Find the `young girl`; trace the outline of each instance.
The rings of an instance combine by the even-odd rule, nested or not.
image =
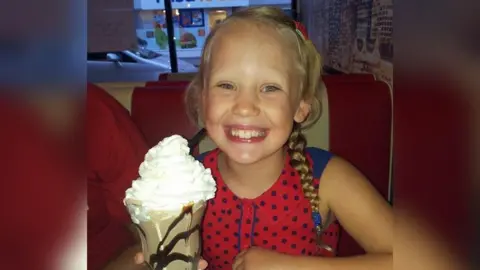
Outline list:
[[[210,269],[258,270],[267,269],[356,269],[380,270],[392,269],[393,214],[389,206],[369,183],[367,179],[348,162],[323,150],[307,147],[302,131],[318,119],[321,111],[320,94],[320,57],[314,46],[300,27],[279,9],[268,7],[257,7],[237,12],[215,27],[207,39],[199,72],[187,90],[189,112],[193,119],[200,119],[218,148],[201,156],[205,166],[211,168],[217,183],[217,195],[208,204],[203,225],[203,256]],[[367,255],[348,258],[331,258],[324,256],[317,235],[326,230],[333,230],[336,218],[366,251]]]

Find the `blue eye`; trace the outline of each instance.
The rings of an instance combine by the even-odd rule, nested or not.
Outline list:
[[[266,85],[268,86],[264,86],[262,90],[264,92],[272,92],[279,91],[280,89],[279,87],[272,85]]]
[[[233,90],[235,88],[232,84],[226,83],[219,83],[221,84],[216,85],[220,88],[228,90]]]

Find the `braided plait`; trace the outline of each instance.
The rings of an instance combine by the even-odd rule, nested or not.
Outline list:
[[[313,212],[319,213],[319,206],[320,198],[313,182],[313,173],[310,165],[311,165],[305,154],[305,148],[307,144],[305,136],[301,132],[301,124],[295,123],[291,134],[287,143],[288,145],[288,152],[290,156],[290,164],[297,172],[300,175],[301,183],[304,195],[309,201]],[[324,224],[320,224],[320,228],[317,228],[317,243],[318,247],[333,252],[335,251],[328,245],[323,242],[321,238],[322,234],[331,222],[331,213],[329,213]]]
[[[297,172],[300,175],[301,183],[304,195],[310,202],[313,212],[318,212],[319,200],[318,193],[314,186],[313,181],[313,173],[311,168],[310,163],[305,154],[305,150],[307,143],[305,136],[302,134],[301,129],[299,124],[295,123],[291,134],[287,143],[288,145],[288,152],[290,156],[290,164]]]

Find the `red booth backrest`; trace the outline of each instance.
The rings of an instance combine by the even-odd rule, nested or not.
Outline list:
[[[326,82],[328,96],[330,120],[330,151],[346,159],[356,166],[371,182],[374,187],[387,199],[389,192],[391,141],[392,111],[390,89],[386,83],[374,81],[373,82],[339,83]],[[348,233],[342,229],[341,232],[338,252],[338,256],[349,256],[361,254],[365,252]]]
[[[148,81],[150,82],[146,82],[145,85],[147,87],[177,87],[181,88],[186,89],[189,83],[188,81]]]
[[[132,118],[144,135],[149,146],[152,147],[165,137],[175,134],[181,135],[187,138],[191,137],[197,132],[198,128],[187,118],[184,102],[184,97],[185,87],[175,87],[168,86],[164,87],[136,87],[133,92],[131,114]]]

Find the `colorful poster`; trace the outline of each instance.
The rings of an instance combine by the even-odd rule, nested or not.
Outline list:
[[[174,10],[173,23],[174,21],[174,34],[177,51],[180,58],[188,50],[194,49],[199,51],[187,53],[188,57],[199,57],[206,38],[207,31],[205,24],[206,16],[203,9],[182,9],[178,10]],[[137,36],[140,43],[150,50],[162,53],[168,51],[168,39],[165,14],[163,10],[144,11],[140,11],[138,17],[140,23],[137,23]]]
[[[202,9],[181,9],[180,11],[179,9],[180,17],[180,26],[185,28],[194,27],[203,27],[204,25],[204,10]]]
[[[154,15],[154,33],[155,41],[158,47],[163,50],[168,49],[168,36],[164,29],[166,25],[166,20],[165,15],[163,12],[159,12]]]
[[[203,10],[191,10],[191,14],[192,18],[191,20],[192,22],[192,26],[195,26],[200,27],[204,26],[204,18],[203,14],[204,14]]]

